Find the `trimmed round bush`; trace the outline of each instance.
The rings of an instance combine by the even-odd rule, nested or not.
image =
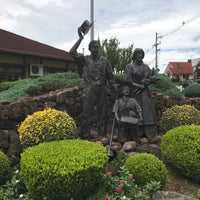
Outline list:
[[[35,199],[41,199],[46,196],[48,200],[69,199],[74,199],[84,200],[88,196],[92,194],[97,187],[101,180],[103,170],[108,161],[108,158],[106,148],[99,144],[85,140],[75,139],[77,140],[63,140],[51,142],[43,143],[39,144],[39,145],[27,148],[21,155],[21,163],[20,161],[22,175],[26,186],[31,195]]]
[[[188,86],[184,89],[183,89],[182,93],[183,92],[185,96],[190,97],[200,97],[200,84],[192,84]]]
[[[164,163],[155,156],[156,155],[145,153],[138,153],[127,158],[125,165],[131,174],[133,174],[135,180],[137,184],[143,186],[148,183],[152,181],[160,181],[162,187],[165,185],[167,177],[167,171]]]
[[[20,140],[22,145],[25,147],[36,145],[43,142],[53,141],[57,140],[68,139],[74,139],[78,138],[78,131],[75,123],[72,117],[70,117],[68,113],[51,108],[46,108],[45,110],[36,112],[31,115],[27,116],[25,120],[21,123],[18,129]]]
[[[163,159],[164,162],[171,167],[180,174],[184,176],[192,179],[200,183],[200,125],[187,125],[183,126],[177,127],[169,131],[162,137],[160,147]]]
[[[8,158],[6,154],[4,154],[1,150],[0,152],[0,184],[3,184],[5,182],[5,178],[7,173],[9,169],[10,163]]]
[[[162,121],[162,127],[164,131],[167,131],[174,128],[178,126],[194,124],[200,124],[200,110],[196,109],[194,106],[185,104],[180,106],[176,105],[170,108],[166,109],[163,113],[161,121]]]

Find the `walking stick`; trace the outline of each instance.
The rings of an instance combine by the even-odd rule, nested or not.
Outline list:
[[[109,144],[108,149],[107,155],[110,157],[113,157],[113,152],[111,148],[113,136],[115,123],[115,116],[114,114],[114,119],[113,120],[111,133],[110,140]]]

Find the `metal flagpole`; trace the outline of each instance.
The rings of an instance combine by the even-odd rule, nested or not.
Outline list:
[[[91,41],[94,40],[94,0],[90,0],[90,21],[92,24],[90,31],[91,37]]]

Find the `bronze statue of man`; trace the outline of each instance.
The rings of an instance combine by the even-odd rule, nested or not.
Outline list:
[[[78,29],[79,38],[72,48],[71,48],[69,52],[75,59],[82,68],[83,69],[84,89],[83,109],[82,112],[81,124],[79,132],[81,139],[90,139],[91,137],[90,131],[91,127],[89,125],[89,119],[91,116],[94,106],[98,107],[97,108],[97,113],[98,117],[97,120],[98,133],[98,137],[102,137],[106,136],[107,127],[106,104],[107,104],[106,99],[107,96],[106,91],[106,84],[109,83],[115,88],[115,84],[114,77],[112,71],[112,67],[108,59],[100,55],[100,45],[98,41],[92,40],[89,44],[89,50],[92,54],[85,56],[83,54],[77,53],[77,50],[86,33],[87,33],[91,25],[86,19]]]

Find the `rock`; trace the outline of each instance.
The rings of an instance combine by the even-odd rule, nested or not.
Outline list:
[[[5,120],[7,120],[9,117],[9,111],[7,107],[3,108],[0,110],[0,119]]]
[[[161,141],[162,136],[160,135],[158,135],[150,139],[150,143],[155,144],[159,144]]]
[[[9,143],[9,135],[8,130],[0,130],[0,148],[4,149],[8,148],[9,145],[8,141]]]
[[[109,144],[109,139],[107,137],[103,137],[101,140],[102,144],[105,145]]]
[[[117,151],[121,150],[122,146],[121,144],[117,142],[113,142],[111,146],[111,149],[115,151]]]
[[[102,145],[103,145],[101,141],[95,141],[95,143]]]
[[[123,150],[127,152],[134,151],[136,150],[136,146],[137,146],[135,141],[127,141],[129,142],[125,142],[122,148]]]
[[[75,104],[75,102],[74,98],[70,97],[67,97],[65,100],[66,107],[67,106],[71,106]]]
[[[147,138],[141,138],[140,142],[143,146],[143,144],[148,144],[149,142]]]
[[[138,154],[137,152],[127,152],[127,157],[129,157],[133,155]]]
[[[159,192],[155,192],[157,193],[155,194],[153,199],[156,200],[198,200],[178,193],[169,191],[157,191]]]
[[[137,152],[143,153],[147,152],[145,153],[150,153],[155,155],[156,156],[160,159],[161,159],[161,153],[159,147],[155,144],[147,145],[149,144],[142,144],[144,145],[139,145],[137,148]]]
[[[10,141],[8,153],[9,156],[19,156],[22,151],[22,146],[19,139],[19,134],[18,136],[17,132],[13,131],[10,131],[10,137],[9,139]]]
[[[56,102],[59,104],[63,103],[65,100],[66,96],[65,92],[59,92],[58,94],[57,92],[56,98]]]

